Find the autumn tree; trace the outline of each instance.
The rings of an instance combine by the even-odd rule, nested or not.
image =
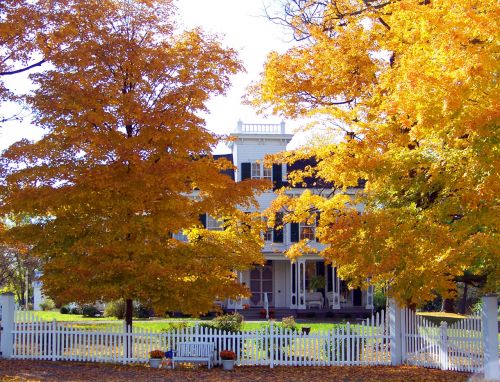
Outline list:
[[[199,116],[210,96],[224,93],[230,83],[230,76],[242,68],[234,50],[222,46],[216,38],[197,29],[178,33],[175,26],[175,10],[170,0],[119,1],[111,0],[74,1],[58,2],[57,12],[64,20],[64,31],[52,36],[61,48],[51,52],[51,69],[30,76],[38,88],[27,100],[35,112],[35,123],[45,129],[46,135],[37,142],[21,141],[11,146],[2,156],[2,177],[1,210],[10,213],[24,213],[32,217],[30,224],[10,229],[8,235],[33,246],[33,252],[43,260],[44,292],[59,302],[77,301],[82,303],[123,298],[127,301],[127,323],[131,324],[132,301],[137,300],[150,304],[159,312],[172,311],[200,314],[211,309],[214,298],[236,298],[248,291],[235,280],[235,272],[262,262],[258,219],[237,209],[254,203],[253,194],[265,185],[254,182],[235,182],[223,172],[233,167],[227,160],[216,160],[210,153],[220,139],[204,128],[204,121]],[[209,232],[203,226],[199,217],[208,214],[220,220],[223,230]],[[179,231],[187,235],[187,241],[177,240]]]
[[[273,207],[290,211],[285,221],[301,221],[320,211],[317,238],[327,246],[320,254],[340,267],[339,275],[354,285],[366,285],[366,279],[390,286],[390,294],[406,304],[413,305],[433,298],[435,292],[449,297],[454,294],[456,280],[465,274],[484,275],[487,291],[499,290],[500,261],[498,196],[500,192],[499,173],[499,110],[498,61],[500,8],[497,1],[407,0],[316,1],[312,0],[288,0],[281,11],[269,14],[272,19],[290,28],[297,43],[284,54],[269,54],[262,79],[251,88],[252,101],[258,108],[291,117],[308,117],[322,130],[318,138],[296,153],[281,155],[280,160],[289,163],[304,157],[315,157],[317,165],[294,176],[297,182],[305,175],[318,177],[333,187],[318,193],[306,192],[299,198],[289,198],[283,192]],[[298,256],[309,249],[304,241],[291,248],[289,256]],[[365,187],[352,198],[344,194],[347,189],[355,190],[360,179],[366,181]],[[363,213],[359,214],[355,207],[363,205]]]

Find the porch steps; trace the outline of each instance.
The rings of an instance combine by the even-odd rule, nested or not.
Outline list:
[[[345,307],[339,310],[323,309],[315,309],[301,310],[285,308],[273,308],[269,308],[272,317],[270,317],[279,320],[285,317],[293,316],[297,319],[307,319],[316,320],[316,319],[336,321],[344,319],[361,319],[370,317],[372,313],[371,310],[360,307]],[[243,316],[245,320],[250,321],[265,320],[265,313],[260,313],[264,309],[256,307],[258,308],[251,308],[236,311]],[[233,313],[235,309],[227,309],[225,313]]]

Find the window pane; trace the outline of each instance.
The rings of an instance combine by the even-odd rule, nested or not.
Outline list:
[[[207,215],[207,217],[206,226],[208,230],[213,230],[222,231],[223,229],[222,222],[216,219],[209,215]]]
[[[261,177],[261,168],[260,163],[253,162],[251,165],[251,178],[254,179],[260,179]]]
[[[272,180],[272,168],[268,168],[264,167],[263,170],[263,178],[266,179]]]

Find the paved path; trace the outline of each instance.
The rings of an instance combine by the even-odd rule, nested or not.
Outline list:
[[[236,381],[309,382],[332,381],[343,382],[380,381],[400,382],[426,381],[464,382],[470,379],[470,374],[419,368],[414,367],[278,367],[271,369],[267,367],[238,367],[234,371],[226,372],[218,368],[208,370],[203,367],[190,369],[186,368],[173,370],[153,369],[143,365],[130,366],[68,362],[5,360],[0,360],[0,382],[33,382],[37,381],[50,382],[62,381],[75,382],[91,381],[108,382],[126,381],[143,382],[182,382],[201,381],[205,382],[226,381]]]

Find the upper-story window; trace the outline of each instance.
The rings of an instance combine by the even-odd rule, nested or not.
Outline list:
[[[217,231],[222,231],[223,229],[223,225],[221,221],[217,219],[216,219],[211,216],[207,214],[206,227],[208,230]]]
[[[265,242],[272,242],[273,240],[273,231],[274,231],[272,227],[267,227],[267,218],[264,218],[264,220],[266,224],[266,228],[264,232],[263,233],[263,237]]]
[[[241,162],[239,171],[241,175],[240,180],[250,179],[265,179],[273,182],[273,188],[279,188],[283,186],[283,164],[273,164],[272,167],[265,167],[263,163],[255,161],[256,162]]]
[[[267,167],[263,167],[263,173],[262,177],[263,179],[272,180],[273,178],[272,168]]]
[[[309,224],[308,222],[299,223],[299,228],[300,240],[305,240],[303,239],[311,240],[311,241],[315,240],[315,230],[316,226],[315,221],[314,221]]]
[[[252,162],[251,165],[251,178],[254,179],[260,179],[261,177],[261,164],[256,162]]]

